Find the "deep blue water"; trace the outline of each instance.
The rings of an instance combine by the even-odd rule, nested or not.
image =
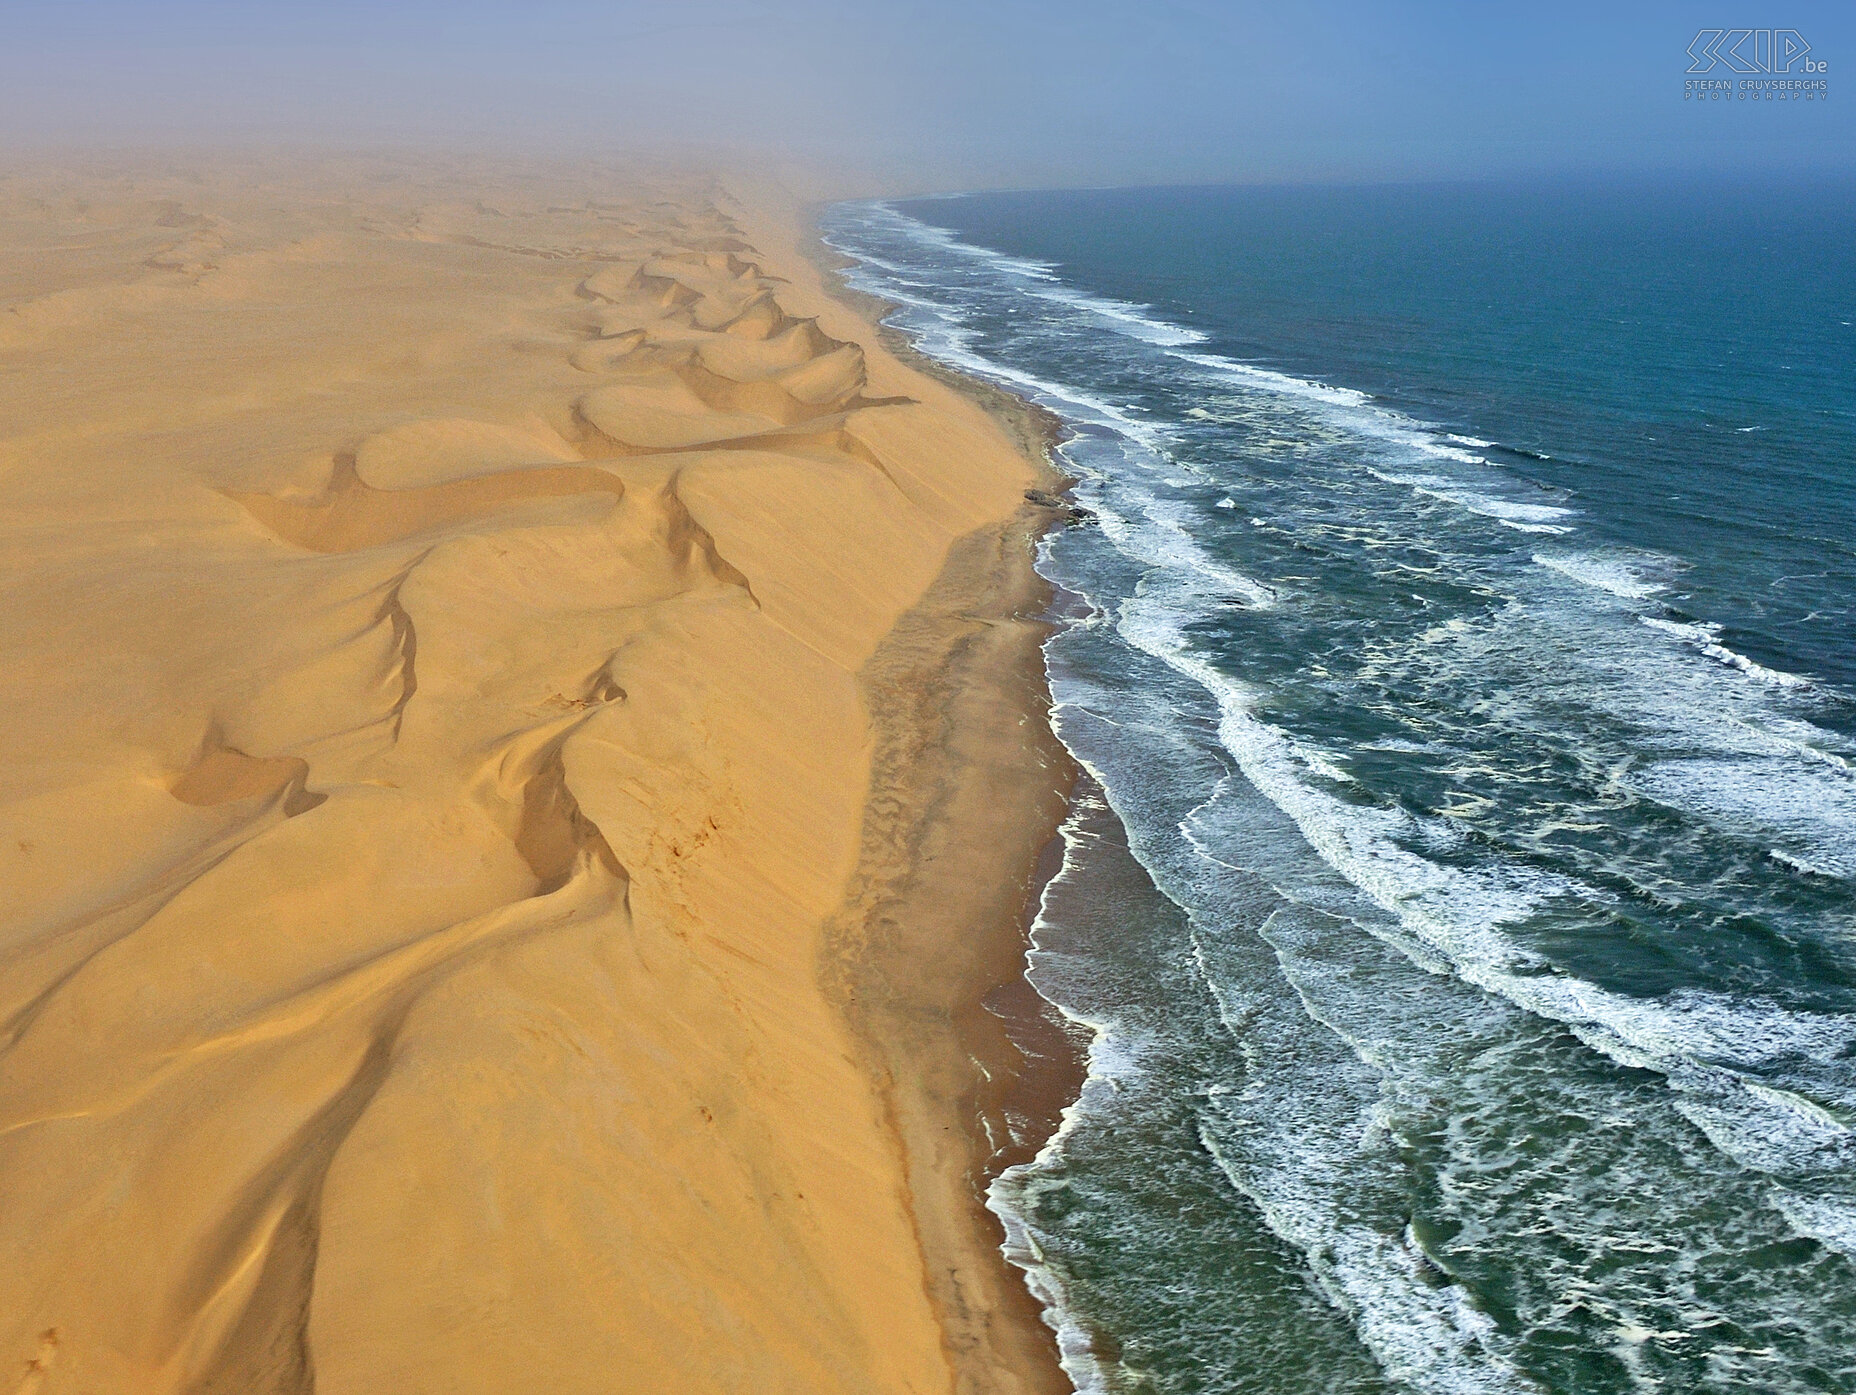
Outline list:
[[[1856,403],[1856,188],[1688,185],[1094,191],[836,206],[825,228],[923,351],[1043,402],[1071,428],[1060,455],[1097,522],[1050,538],[1039,567],[1077,600],[1047,650],[1060,735],[1089,773],[1037,926],[1033,981],[1093,1036],[1090,1079],[1058,1138],[992,1188],[1014,1257],[1048,1307],[1078,1385],[1109,1390],[1323,1392],[1856,1390]]]

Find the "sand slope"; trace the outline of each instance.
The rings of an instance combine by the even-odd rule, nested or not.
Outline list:
[[[327,164],[297,171],[27,172],[0,181],[0,1058],[0,1372],[3,1392],[940,1391],[956,1379],[928,1292],[895,1139],[843,1018],[821,990],[817,956],[859,856],[873,740],[858,671],[938,574],[952,542],[1013,513],[1032,466],[971,402],[899,366],[803,265],[774,265],[747,240],[741,209],[713,185],[670,177],[504,180]]]

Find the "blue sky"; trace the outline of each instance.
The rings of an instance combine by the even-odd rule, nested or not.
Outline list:
[[[898,187],[1468,177],[1538,172],[1699,171],[1846,174],[1856,170],[1856,5],[1844,0],[1711,0],[1695,3],[1534,4],[1317,0],[1291,5],[1229,1],[801,0],[776,5],[743,0],[530,0],[526,3],[322,0],[0,0],[0,131],[19,142],[320,142],[574,151],[674,143],[756,149],[831,164]],[[1827,67],[1830,101],[1699,106],[1682,98],[1687,46],[1701,27],[1795,28]]]

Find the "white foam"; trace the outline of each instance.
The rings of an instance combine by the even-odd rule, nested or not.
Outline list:
[[[1252,387],[1262,387],[1277,393],[1305,398],[1329,405],[1371,409],[1372,399],[1368,394],[1352,389],[1334,386],[1315,380],[1302,378],[1215,355],[1175,351],[1173,356],[1212,371],[1218,376]]]
[[[1361,1338],[1390,1377],[1431,1395],[1517,1395],[1535,1390],[1512,1366],[1482,1345],[1496,1332],[1494,1322],[1473,1306],[1459,1284],[1436,1284],[1409,1230],[1399,1242],[1362,1226],[1341,1223],[1328,1206],[1246,1185],[1235,1168],[1224,1166],[1227,1176],[1261,1211],[1270,1229],[1311,1256],[1318,1282],[1331,1300],[1352,1318]],[[1225,1166],[1215,1143],[1207,1142],[1208,1151]]]
[[[1144,511],[1149,527],[1135,527],[1114,510],[1104,507],[1098,511],[1098,524],[1124,554],[1152,566],[1193,574],[1223,597],[1236,600],[1251,609],[1266,609],[1277,604],[1279,597],[1275,589],[1246,575],[1209,554],[1187,531],[1188,513],[1177,505],[1157,498],[1146,503]]]
[[[1452,433],[1438,433],[1430,426],[1378,404],[1366,393],[1262,368],[1220,356],[1174,350],[1173,356],[1208,370],[1217,378],[1253,389],[1261,389],[1336,411],[1348,432],[1381,440],[1427,457],[1483,469],[1491,483],[1501,480],[1485,457],[1462,447],[1483,448],[1494,443]],[[1573,515],[1574,510],[1504,499],[1462,481],[1434,475],[1401,478],[1369,467],[1369,472],[1383,479],[1439,491],[1439,496],[1521,532],[1561,534],[1572,530],[1551,520]]]
[[[1503,931],[1559,896],[1595,897],[1591,888],[1531,869],[1499,865],[1474,871],[1439,864],[1408,850],[1433,830],[1401,809],[1351,804],[1323,791],[1310,777],[1315,761],[1291,737],[1253,716],[1251,693],[1191,650],[1182,630],[1184,614],[1150,597],[1124,601],[1117,629],[1129,642],[1198,682],[1219,702],[1219,737],[1248,781],[1289,816],[1321,858],[1397,922],[1397,934],[1378,924],[1366,927],[1423,966],[1454,974],[1543,1018],[1563,1022],[1589,1045],[1622,1064],[1656,1071],[1698,1101],[1749,1121],[1739,1134],[1717,1129],[1710,1135],[1747,1167],[1772,1161],[1772,1148],[1813,1151],[1823,1146],[1818,1120],[1778,1102],[1746,1071],[1792,1055],[1832,1063],[1856,1043],[1856,1016],[1801,1014],[1752,1000],[1682,992],[1653,1000],[1627,997],[1557,972]],[[1731,1153],[1762,1130],[1771,1146]]]
[[[1005,1236],[1001,1254],[1023,1273],[1026,1285],[1041,1306],[1043,1319],[1056,1335],[1061,1365],[1079,1395],[1105,1395],[1111,1386],[1089,1335],[1076,1318],[1074,1306],[1059,1270],[1049,1262],[1019,1207],[1016,1193],[1058,1162],[1070,1135],[1089,1114],[1103,1091],[1118,1091],[1118,1081],[1139,1069],[1142,1044],[1129,1039],[1117,1024],[1085,1020],[1063,1004],[1053,1004],[1066,1019],[1090,1032],[1085,1079],[1077,1098],[1062,1109],[1059,1126],[1031,1161],[1007,1169],[988,1186],[984,1203],[1000,1220]],[[1033,977],[1051,925],[1048,917],[1051,898],[1072,876],[1084,851],[1083,823],[1090,816],[1100,816],[1105,807],[1096,795],[1080,794],[1059,830],[1065,847],[1061,869],[1045,886],[1030,931]],[[1079,764],[1100,782],[1100,774],[1079,758]]]
[[[1149,567],[1186,569],[1199,573],[1216,591],[1254,610],[1275,605],[1277,598],[1274,590],[1206,556],[1179,528],[1165,525],[1146,527],[1133,524],[1108,508],[1097,508],[1097,525],[1124,555]]]
[[[1812,1239],[1852,1259],[1856,1259],[1856,1207],[1846,1198],[1807,1197],[1783,1187],[1773,1187],[1770,1202],[1802,1236]]]
[[[1367,394],[1234,361],[1219,356],[1175,351],[1175,356],[1209,370],[1227,380],[1347,411],[1346,426],[1356,433],[1384,440],[1425,456],[1492,471],[1489,460],[1462,447],[1487,447],[1493,443],[1445,432],[1443,445],[1429,427],[1400,413],[1376,406]],[[1465,482],[1434,474],[1411,475],[1368,467],[1368,473],[1388,482],[1406,484],[1418,492],[1454,504],[1520,533],[1561,536],[1575,530],[1561,520],[1577,516],[1574,509],[1506,498]]]
[[[1527,531],[1569,532],[1568,528],[1555,525],[1553,521],[1573,516],[1575,511],[1564,507],[1519,502],[1472,490],[1431,486],[1415,486],[1414,492],[1452,503],[1469,511]]]
[[[1088,294],[1067,288],[1049,288],[1031,292],[1040,298],[1091,314],[1109,322],[1106,328],[1156,346],[1171,347],[1204,342],[1208,336],[1199,331],[1158,319],[1150,314],[1152,307]]]
[[[1572,528],[1554,521],[1574,516],[1576,511],[1562,506],[1538,504],[1504,498],[1481,490],[1465,487],[1463,483],[1437,474],[1407,472],[1368,466],[1365,472],[1382,482],[1410,487],[1415,494],[1453,504],[1477,515],[1492,518],[1502,525],[1522,532],[1559,535],[1571,532]]]
[[[1421,439],[1410,442],[1416,449],[1425,454],[1466,464],[1488,464],[1484,457],[1455,447],[1445,446]]]
[[[1745,674],[1756,681],[1783,688],[1801,688],[1810,686],[1810,680],[1802,676],[1767,668],[1719,643],[1720,626],[1709,623],[1689,624],[1646,616],[1641,618],[1643,624],[1687,642],[1705,656]]]
[[[1699,756],[1651,762],[1628,775],[1628,785],[1658,802],[1703,816],[1709,821],[1735,830],[1755,830],[1782,844],[1774,853],[1815,874],[1846,878],[1856,877],[1856,781],[1846,769],[1822,762],[1773,778],[1769,762],[1753,757]]]
[[[1061,284],[1053,264],[1009,255],[960,238],[954,231],[904,216],[885,203],[868,204],[895,231],[938,252],[954,253],[982,262],[992,269],[1036,283],[1026,288],[1033,296],[1094,316],[1112,331],[1161,347],[1174,347],[1204,342],[1207,337],[1203,332],[1157,318],[1150,306],[1092,294]],[[861,251],[828,244],[870,264],[899,274],[905,269]]]
[[[1578,583],[1627,600],[1641,600],[1665,590],[1665,584],[1646,578],[1640,561],[1576,552],[1563,554],[1534,553],[1531,560],[1536,564],[1548,568]]]
[[[933,356],[979,378],[1011,386],[1032,399],[1086,420],[1108,425],[1157,454],[1164,454],[1164,433],[1148,423],[1140,422],[1112,402],[1064,383],[1040,377],[988,359],[970,348],[975,335],[960,323],[957,313],[933,300],[908,296],[892,289],[888,282],[847,277],[857,288],[920,311],[936,322],[918,332],[921,349]]]
[[[960,239],[955,232],[902,214],[885,202],[877,201],[867,206],[888,215],[889,226],[911,240],[939,251],[956,253],[987,264],[995,269],[1039,281],[1057,280],[1054,266],[1045,262],[1013,256]]]
[[[1509,519],[1498,519],[1501,525],[1520,532],[1549,535],[1563,535],[1573,532],[1572,528],[1564,526],[1522,522]]]
[[[1153,318],[1148,307],[1088,294],[1062,284],[1052,264],[1015,258],[959,239],[953,232],[906,217],[880,201],[866,206],[892,229],[938,252],[954,252],[1038,283],[1026,288],[1031,295],[1097,316],[1110,328],[1169,350],[1174,357],[1210,371],[1219,379],[1345,411],[1350,429],[1405,447],[1419,454],[1464,465],[1488,467],[1486,459],[1464,448],[1490,445],[1474,437],[1437,432],[1397,412],[1376,406],[1368,394],[1210,354],[1190,352],[1181,346],[1204,340],[1200,332]],[[955,339],[942,356],[977,375],[1013,384],[1053,404],[1070,404],[1126,431],[1132,438],[1158,451],[1163,448],[1154,430],[1135,422],[1126,411],[1074,388],[1005,367],[973,353],[965,340]],[[1572,509],[1515,500],[1439,476],[1420,476],[1407,480],[1415,488],[1525,534],[1558,535],[1573,531],[1560,521],[1573,515]],[[1187,414],[1209,417],[1202,407]],[[1399,475],[1379,476],[1401,483]]]
[[[1801,856],[1775,848],[1768,850],[1768,855],[1776,862],[1806,875],[1824,877],[1837,877],[1843,875],[1840,870],[1832,866],[1820,866]]]
[[[1471,466],[1488,466],[1484,458],[1460,447],[1481,444],[1477,438],[1438,434],[1404,415],[1376,406],[1368,394],[1180,347],[1204,339],[1198,332],[1151,317],[1145,306],[1093,296],[1061,284],[1052,265],[1013,258],[959,239],[953,232],[904,217],[886,204],[869,205],[894,230],[937,251],[959,253],[1040,284],[1025,288],[1034,296],[1097,316],[1110,328],[1167,349],[1174,357],[1209,371],[1223,380],[1344,411],[1350,429],[1408,448],[1417,454]],[[1126,409],[1070,385],[1040,378],[987,359],[971,350],[971,337],[950,326],[937,336],[939,356],[976,375],[1016,387],[1050,406],[1072,408],[1164,456],[1165,439],[1152,425],[1136,421]],[[1414,489],[1492,519],[1505,528],[1529,534],[1560,535],[1572,530],[1558,520],[1573,516],[1570,509],[1515,500],[1436,475],[1403,476],[1372,471],[1382,479],[1410,484]],[[904,297],[904,302],[948,319],[946,313],[930,302]],[[872,285],[872,293],[895,295],[882,285]],[[1187,415],[1209,416],[1203,408],[1194,408]]]
[[[1818,1170],[1823,1161],[1838,1159],[1851,1139],[1851,1130],[1821,1105],[1798,1094],[1750,1081],[1741,1081],[1746,1097],[1723,1094],[1704,1096],[1695,1093],[1677,1099],[1675,1108],[1705,1133],[1718,1151],[1753,1169],[1772,1175]]]
[[[1045,1323],[1055,1332],[1060,1365],[1078,1395],[1106,1395],[1110,1388],[1108,1377],[1096,1356],[1089,1335],[1075,1318],[1073,1304],[1057,1270],[1049,1264],[1036,1239],[1009,1198],[1011,1177],[1021,1169],[1013,1168],[992,1183],[987,1192],[987,1207],[998,1217],[1006,1238],[999,1249],[1007,1260],[1021,1271],[1027,1288],[1038,1303]]]

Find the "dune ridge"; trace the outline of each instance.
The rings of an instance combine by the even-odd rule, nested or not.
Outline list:
[[[898,907],[908,859],[954,788],[993,789],[997,811],[966,887],[942,888],[907,912],[988,949],[938,984],[943,1018],[1010,969],[1010,936],[975,937],[973,915],[1010,920],[1060,799],[1046,748],[1019,730],[1035,698],[1035,582],[1025,561],[1038,463],[973,401],[895,360],[804,258],[795,210],[776,192],[659,171],[522,173],[331,160],[15,171],[0,181],[0,601],[7,617],[0,680],[0,884],[0,1377],[1,1392],[960,1391],[1057,1389],[1039,1334],[971,1203],[977,1154],[941,1139],[974,1103],[967,1026],[929,1035],[939,1093],[901,1095],[880,1050],[887,1019],[854,965],[872,906]],[[937,682],[981,715],[904,757],[883,683]]]

